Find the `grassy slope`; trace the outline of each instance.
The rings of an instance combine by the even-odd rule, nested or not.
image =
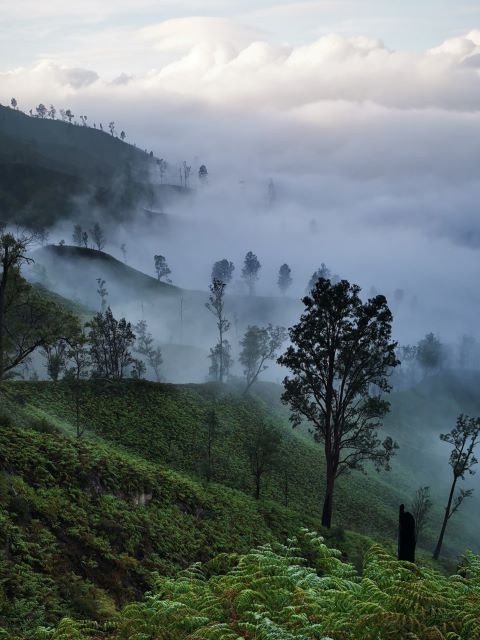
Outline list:
[[[206,425],[204,411],[215,403],[220,422],[220,431],[214,444],[215,477],[219,482],[252,493],[252,482],[246,450],[250,427],[261,417],[272,420],[283,433],[282,456],[287,462],[281,464],[281,470],[269,475],[265,480],[264,495],[281,503],[285,501],[285,471],[288,476],[288,505],[319,518],[324,478],[322,452],[307,433],[292,430],[288,422],[286,409],[279,404],[279,388],[269,384],[260,384],[255,402],[244,400],[233,388],[228,392],[219,392],[215,385],[159,385],[147,382],[127,381],[121,385],[101,382],[84,382],[83,419],[91,432],[104,439],[152,461],[167,464],[179,471],[201,477],[204,473]],[[426,446],[421,456],[425,465],[419,469],[411,463],[412,451],[400,452],[390,473],[370,471],[367,476],[358,473],[339,479],[335,500],[335,524],[382,539],[394,539],[396,534],[398,505],[403,502],[409,503],[415,489],[421,484],[429,484],[435,489],[432,472],[424,467],[436,464],[442,475],[448,474],[447,457],[442,451],[439,458],[432,457]],[[9,385],[9,396],[13,403],[27,407],[39,416],[53,417],[68,425],[74,416],[68,390],[61,384],[16,382]],[[454,555],[467,546],[476,547],[477,540],[474,520],[467,510],[451,522],[445,543],[445,553]],[[407,401],[404,394],[393,394],[393,414],[388,427],[404,448],[410,430],[408,413],[405,423],[401,419],[402,406]],[[425,548],[431,548],[438,530],[444,494],[442,486],[435,495],[436,506],[431,525],[422,542]],[[426,395],[416,403],[425,411],[436,404]],[[457,406],[452,400],[451,413],[456,416]],[[438,434],[431,433],[431,442],[438,442]],[[417,390],[406,395],[419,395]]]
[[[205,561],[221,552],[246,552],[251,546],[270,540],[283,540],[297,531],[300,524],[319,529],[319,521],[308,515],[301,515],[272,501],[256,501],[239,491],[213,483],[206,485],[154,463],[117,449],[113,444],[80,440],[61,435],[16,397],[16,419],[31,428],[8,425],[4,416],[0,421],[0,627],[25,632],[38,625],[53,624],[64,615],[101,620],[111,616],[118,606],[140,597],[151,584],[151,570],[167,575],[195,561]],[[335,541],[356,561],[369,544],[360,535],[345,534]]]

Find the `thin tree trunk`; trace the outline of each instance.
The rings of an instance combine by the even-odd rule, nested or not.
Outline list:
[[[433,556],[434,561],[439,559],[439,558],[448,521],[450,514],[451,506],[455,489],[456,484],[458,477],[454,476],[451,488],[447,505],[445,509],[445,513],[440,534]]]
[[[333,499],[335,476],[331,470],[327,470],[327,484],[326,488],[324,501],[322,515],[322,525],[327,528],[331,528],[331,524],[333,505]]]

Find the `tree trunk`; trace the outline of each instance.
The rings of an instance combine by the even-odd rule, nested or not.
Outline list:
[[[333,499],[335,476],[331,471],[327,471],[327,484],[326,488],[324,501],[322,515],[322,526],[329,528],[331,527],[332,512],[333,506]]]
[[[447,506],[445,509],[445,513],[440,534],[433,556],[434,561],[439,559],[439,558],[448,521],[450,515],[450,511],[454,493],[456,484],[458,478],[455,475],[450,492],[448,501]]]
[[[259,500],[261,491],[261,478],[260,474],[257,474],[256,478],[255,495],[255,499],[258,500]]]

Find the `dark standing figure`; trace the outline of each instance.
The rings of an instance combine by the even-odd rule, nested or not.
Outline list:
[[[398,545],[398,560],[407,561],[413,563],[415,562],[415,549],[416,545],[415,526],[415,520],[413,516],[410,512],[406,512],[403,504],[401,504],[399,511],[399,522]]]

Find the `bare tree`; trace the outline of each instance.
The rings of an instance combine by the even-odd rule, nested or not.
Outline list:
[[[215,317],[217,322],[218,335],[218,339],[216,347],[216,351],[218,358],[218,381],[224,382],[226,358],[228,350],[224,336],[230,327],[230,323],[226,318],[224,308],[225,303],[224,299],[225,287],[225,283],[219,280],[214,279],[209,288],[210,292],[209,300],[205,306]]]
[[[466,474],[475,474],[473,467],[478,461],[475,455],[475,449],[480,441],[480,418],[471,418],[461,414],[457,419],[456,426],[449,433],[440,435],[441,440],[453,445],[450,455],[449,463],[452,469],[453,477],[443,521],[440,533],[433,556],[435,560],[439,558],[448,521],[460,507],[464,500],[472,495],[474,489],[462,490],[455,497],[455,491],[458,480],[465,479]]]
[[[415,521],[415,541],[418,542],[418,540],[429,520],[432,503],[430,496],[430,489],[427,485],[419,488],[416,492],[414,498],[411,509],[411,512]]]

